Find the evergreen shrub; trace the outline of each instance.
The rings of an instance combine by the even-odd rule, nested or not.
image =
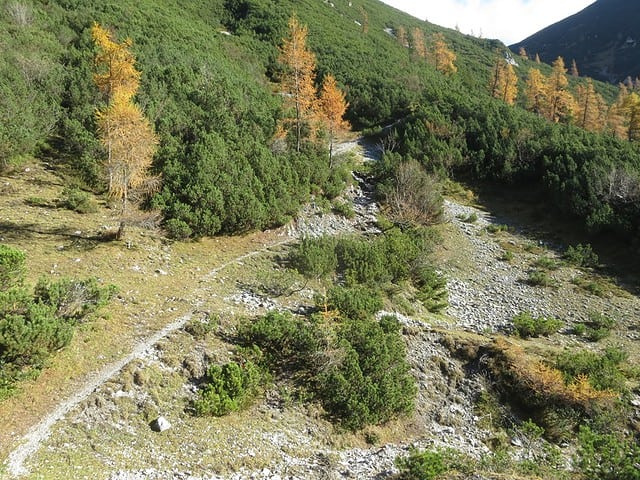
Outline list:
[[[222,416],[237,411],[248,405],[258,392],[262,379],[262,374],[258,366],[250,361],[245,361],[240,364],[234,361],[221,365],[212,364],[208,368],[205,381],[206,385],[200,392],[199,398],[194,401],[194,408],[197,415],[203,416],[207,415],[216,416]]]
[[[14,286],[22,284],[26,268],[25,264],[26,260],[26,256],[24,252],[6,245],[0,244],[0,289],[4,290]]]
[[[321,400],[328,413],[347,429],[358,430],[370,424],[380,424],[402,414],[407,414],[413,411],[416,392],[415,380],[410,374],[410,367],[407,361],[405,348],[397,320],[393,317],[384,317],[379,321],[368,319],[346,319],[337,332],[338,361],[330,362],[319,374],[317,379],[318,391]]]
[[[557,319],[550,317],[535,317],[529,312],[523,312],[514,317],[513,320],[514,326],[518,335],[522,338],[536,337],[541,336],[548,336],[558,331],[563,326],[563,322]]]
[[[400,470],[399,478],[402,480],[434,480],[444,473],[448,470],[442,453],[435,451],[420,451],[413,449],[408,457],[400,457],[395,461]]]
[[[351,287],[333,286],[327,293],[327,305],[330,309],[334,309],[339,311],[341,315],[351,319],[365,318],[371,316],[383,308],[383,300],[379,289],[372,288],[364,285],[355,285]]]

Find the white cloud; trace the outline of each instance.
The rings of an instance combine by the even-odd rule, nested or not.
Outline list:
[[[594,2],[594,0],[381,0],[386,3],[429,22],[451,28],[458,27],[462,33],[480,35],[485,38],[496,38],[508,45],[522,40],[545,27],[576,13]]]

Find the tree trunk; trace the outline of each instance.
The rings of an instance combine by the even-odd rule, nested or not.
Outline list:
[[[119,228],[116,235],[116,240],[121,240],[124,238],[126,223],[124,219],[123,218],[120,222]]]
[[[330,142],[329,157],[330,169],[333,169],[333,136],[331,136]]]

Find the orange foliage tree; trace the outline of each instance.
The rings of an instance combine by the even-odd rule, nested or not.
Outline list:
[[[579,77],[579,73],[576,61],[573,58],[571,66],[571,75],[575,77]]]
[[[587,79],[586,84],[580,84],[577,88],[577,103],[576,122],[578,126],[587,130],[597,132],[603,130],[606,124],[606,104],[602,96],[596,92],[593,83],[592,79]]]
[[[546,87],[545,104],[542,113],[544,117],[553,122],[557,122],[561,120],[565,120],[572,115],[575,107],[575,102],[568,89],[568,81],[564,61],[562,57],[558,57],[552,64],[552,72],[546,83]]]
[[[314,84],[316,63],[314,54],[308,49],[306,43],[308,32],[308,28],[300,23],[294,15],[289,21],[289,32],[280,49],[280,62],[286,67],[282,82],[284,89],[284,93],[293,112],[293,116],[284,120],[288,124],[292,123],[295,130],[296,150],[300,151],[304,126],[309,126],[315,109],[316,93]],[[289,129],[288,125],[284,125],[285,132]]]
[[[540,114],[542,113],[543,105],[545,101],[546,89],[546,80],[541,71],[533,67],[529,72],[529,73],[526,83],[525,93],[527,109],[535,113]]]
[[[427,58],[427,51],[426,47],[424,34],[422,30],[418,27],[417,27],[412,30],[412,47],[416,55],[421,58]]]
[[[625,114],[628,127],[627,130],[627,140],[634,142],[640,140],[640,96],[635,92],[630,92],[625,98],[622,105]]]
[[[319,99],[319,117],[326,130],[329,140],[329,151],[330,167],[333,167],[333,147],[336,137],[341,133],[349,130],[351,125],[343,118],[347,108],[348,104],[345,99],[345,95],[338,87],[335,79],[330,73],[325,77]]]
[[[428,57],[436,69],[437,70],[446,75],[454,74],[457,70],[455,64],[456,56],[454,52],[448,48],[443,33],[436,33],[431,36],[432,43],[428,53]]]
[[[498,98],[510,105],[514,105],[518,92],[517,84],[518,79],[511,64],[505,60],[498,51],[495,60],[492,75],[489,86],[491,95],[495,98]]]
[[[406,28],[402,26],[399,26],[396,30],[396,35],[397,39],[401,46],[405,47],[408,46],[408,38]]]
[[[129,51],[131,40],[119,43],[114,40],[112,33],[95,23],[91,31],[93,40],[98,49],[95,59],[97,71],[93,77],[98,88],[105,98],[106,106],[96,111],[96,119],[100,139],[107,152],[105,164],[108,177],[109,195],[119,200],[121,205],[120,211],[121,217],[118,239],[124,234],[125,221],[131,190],[147,191],[156,184],[158,179],[149,173],[158,143],[157,137],[150,123],[138,105],[132,102],[139,86],[140,73],[135,67],[134,55]]]

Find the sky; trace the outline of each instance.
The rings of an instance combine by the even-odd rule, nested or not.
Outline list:
[[[391,5],[416,17],[444,27],[457,28],[463,33],[488,38],[497,38],[507,45],[517,43],[545,27],[576,13],[595,2],[595,0],[381,0],[385,3]]]

